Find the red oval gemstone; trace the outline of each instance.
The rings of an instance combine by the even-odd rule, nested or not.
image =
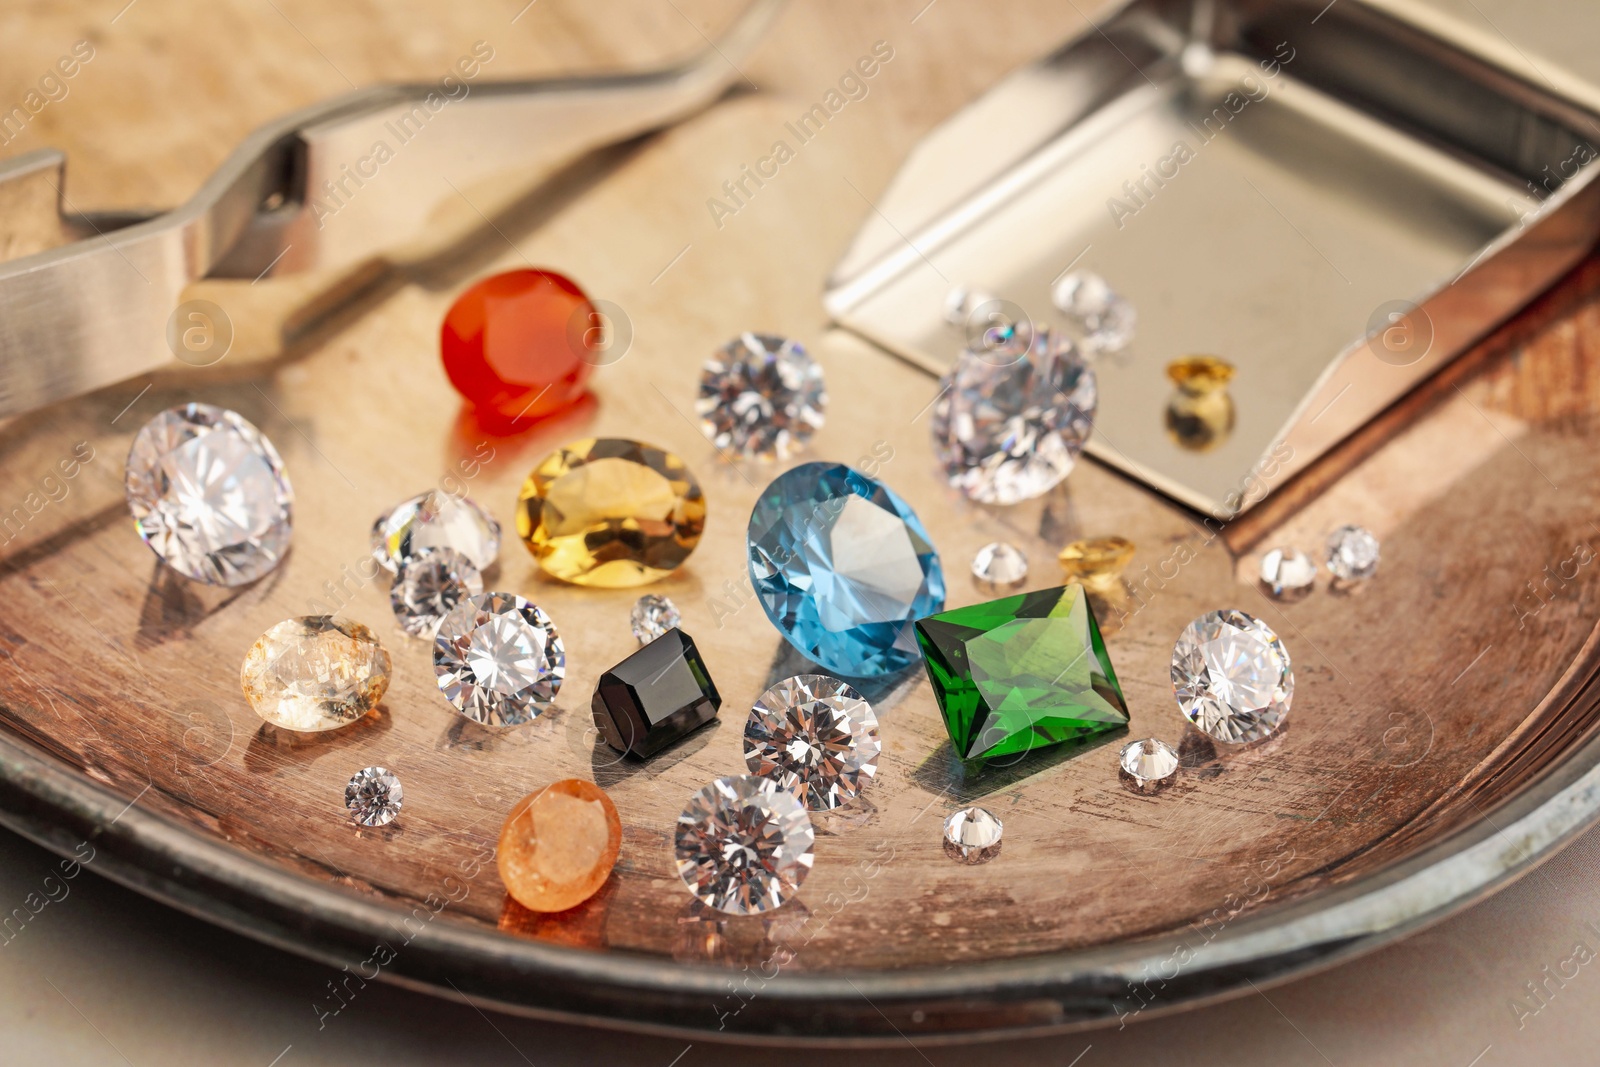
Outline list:
[[[482,414],[498,416],[500,421],[530,420],[565,409],[581,398],[592,364],[585,359],[593,350],[587,325],[599,318],[584,292],[567,277],[551,271],[523,269],[487,277],[468,288],[449,309],[441,328],[441,355],[446,372],[455,389]]]

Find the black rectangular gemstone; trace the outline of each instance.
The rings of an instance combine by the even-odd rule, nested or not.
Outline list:
[[[641,758],[651,756],[716,717],[722,700],[692,638],[674,627],[602,675],[591,705],[594,719],[607,744],[615,750]]]

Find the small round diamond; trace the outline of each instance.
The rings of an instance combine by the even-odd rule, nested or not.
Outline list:
[[[1270,735],[1280,727],[1292,701],[1294,682],[1289,656],[1277,634],[1263,622],[1243,612],[1231,609],[1207,613],[1190,624],[1177,639],[1171,663],[1171,678],[1180,708],[1185,717],[1215,740],[1232,743],[1252,742]]]
[[[451,548],[461,553],[482,573],[497,560],[502,528],[483,508],[468,498],[435,490],[407,499],[382,515],[374,525],[371,538],[372,553],[376,561],[392,575],[404,564],[432,549]]]
[[[1082,332],[1082,347],[1091,354],[1116,352],[1126,347],[1133,340],[1137,319],[1136,310],[1130,302],[1110,288],[1104,277],[1089,271],[1074,271],[1064,275],[1053,285],[1051,295],[1053,304],[1070,318]]]
[[[1316,562],[1297,548],[1274,548],[1263,557],[1260,566],[1260,578],[1262,583],[1274,597],[1284,600],[1296,599],[1310,592],[1313,586],[1317,571]]]
[[[1021,589],[1026,582],[1028,574],[1028,560],[1021,550],[1006,542],[993,542],[981,548],[975,556],[972,565],[973,576],[980,589],[992,593],[1007,593]]]
[[[391,606],[399,624],[406,633],[416,637],[432,637],[442,619],[460,602],[484,591],[480,571],[468,558],[451,548],[430,549],[401,565],[391,592]]]
[[[1355,525],[1344,525],[1335,530],[1328,538],[1326,566],[1336,578],[1348,582],[1355,582],[1371,578],[1376,572],[1380,557],[1379,541],[1368,529]]]
[[[813,865],[814,830],[803,803],[770,779],[751,776],[734,776],[717,779],[696,793],[678,818],[674,851],[678,872],[693,895],[711,908],[732,914],[755,914],[779,907],[797,891]]]
[[[381,766],[363,768],[351,778],[345,790],[345,803],[358,825],[369,827],[383,826],[393,821],[399,814],[403,804],[403,789],[399,778],[392,772]]]
[[[703,431],[717,448],[748,458],[783,460],[799,452],[823,421],[827,400],[821,368],[797,342],[771,335],[744,333],[723,347],[703,368],[696,407]]]
[[[338,728],[358,720],[376,708],[390,684],[391,657],[367,626],[339,617],[322,615],[293,618],[279,622],[263,634],[247,653],[241,671],[241,686],[254,711],[270,725],[299,732],[319,732]]]
[[[1002,821],[984,808],[974,806],[961,809],[950,815],[944,822],[944,850],[951,858],[967,864],[984,863],[998,855],[1001,848],[1003,829]]]
[[[1171,784],[1175,779],[1179,766],[1178,754],[1169,744],[1156,738],[1147,738],[1124,745],[1119,754],[1120,773],[1124,783],[1135,792],[1153,793]]]
[[[810,810],[830,810],[853,800],[873,777],[881,747],[877,730],[878,722],[872,707],[853,687],[829,675],[795,675],[772,686],[754,705],[744,732],[745,758],[751,774],[770,779],[800,798]]]
[[[250,583],[274,569],[288,551],[292,528],[293,492],[274,445],[252,424],[233,411],[206,404],[193,403],[163,411],[145,424],[134,437],[125,468],[126,499],[140,537],[170,568],[188,578],[215,585],[234,586]]]
[[[655,595],[644,595],[637,600],[630,613],[630,622],[633,635],[641,646],[648,644],[672,629],[677,628],[681,622],[680,612],[669,598]]]
[[[565,647],[548,615],[540,608],[514,593],[488,592],[464,599],[441,621],[434,639],[433,660],[438,684],[446,699],[466,718],[491,726],[517,726],[532,720],[549,709],[565,677]]]

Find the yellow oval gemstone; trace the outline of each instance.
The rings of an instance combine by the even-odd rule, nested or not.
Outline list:
[[[635,586],[661,579],[681,565],[697,545],[703,530],[706,508],[699,484],[680,458],[658,448],[627,439],[600,438],[580,440],[555,452],[536,467],[521,488],[517,512],[518,533],[547,574],[577,584],[605,587]]]
[[[1082,539],[1071,542],[1060,551],[1058,558],[1069,582],[1076,582],[1091,588],[1112,584],[1128,564],[1135,551],[1134,543],[1118,535],[1104,538]]]

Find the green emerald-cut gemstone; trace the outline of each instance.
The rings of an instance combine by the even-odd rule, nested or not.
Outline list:
[[[1087,737],[1128,724],[1127,706],[1082,586],[1076,584],[1003,598],[926,617],[915,623],[916,637],[950,737],[962,759],[989,759]]]

